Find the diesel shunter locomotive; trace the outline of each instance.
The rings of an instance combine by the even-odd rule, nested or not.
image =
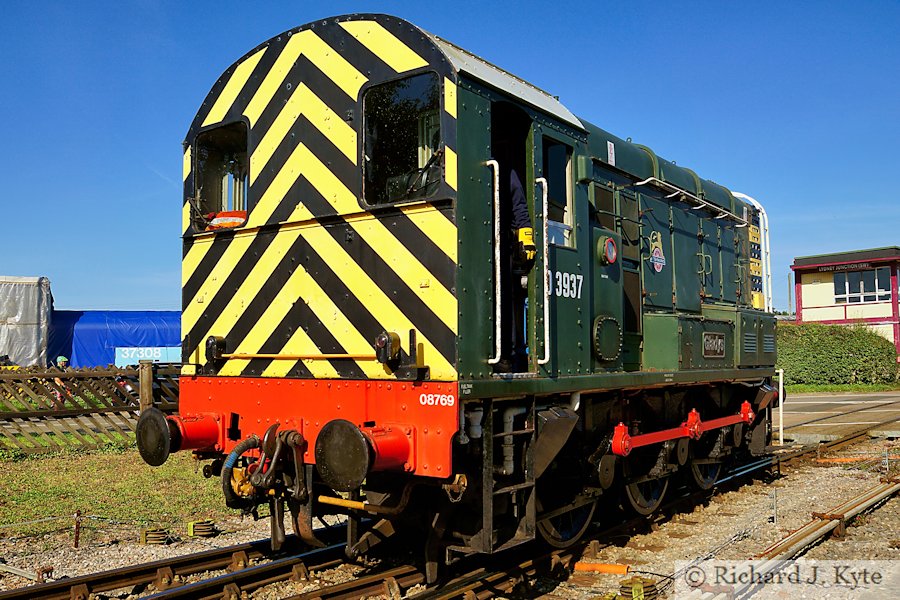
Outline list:
[[[774,404],[775,322],[769,307],[767,221],[760,204],[573,115],[555,96],[400,18],[361,13],[327,19],[287,31],[253,49],[227,69],[206,97],[184,141],[182,374],[178,415],[145,409],[136,428],[140,453],[150,465],[161,465],[172,451],[192,450],[207,477],[220,476],[226,505],[249,513],[268,504],[274,548],[285,540],[285,516],[303,541],[317,545],[314,516],[347,514],[348,552],[357,555],[395,533],[419,533],[431,581],[440,565],[474,553],[493,553],[536,538],[558,548],[575,543],[592,521],[599,502],[613,501],[647,515],[658,508],[675,478],[709,489],[731,459],[763,453],[770,437],[769,411]]]

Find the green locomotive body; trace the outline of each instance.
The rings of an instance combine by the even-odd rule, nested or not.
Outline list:
[[[415,521],[428,523],[427,558],[431,580],[438,564],[470,553],[490,553],[539,537],[558,547],[577,541],[590,523],[599,498],[613,494],[641,513],[657,509],[671,478],[680,471],[701,487],[711,487],[725,463],[744,453],[762,454],[770,435],[766,410],[774,404],[775,322],[767,307],[767,217],[759,204],[576,117],[555,97],[466,51],[399,19],[382,15],[347,15],[302,26],[263,43],[229,68],[204,101],[185,140],[183,227],[183,367],[179,416],[145,412],[138,427],[139,448],[150,464],[160,464],[172,450],[191,449],[221,476],[228,505],[250,510],[259,503],[272,503],[274,544],[284,535],[280,515],[286,502],[299,535],[315,544],[311,516],[331,512],[381,515],[380,536]],[[363,551],[375,542],[349,526],[350,552]]]

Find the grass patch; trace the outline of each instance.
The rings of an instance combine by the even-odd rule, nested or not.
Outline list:
[[[174,453],[164,465],[155,468],[145,464],[135,449],[117,450],[76,455],[40,456],[0,463],[0,538],[42,534],[72,525],[72,520],[54,520],[28,525],[21,523],[54,517],[69,517],[79,510],[85,515],[91,515],[133,524],[135,536],[141,527],[181,528],[189,521],[207,518],[217,520],[236,513],[224,506],[219,477],[206,479],[197,471],[190,453]]]
[[[868,393],[875,392],[896,391],[900,390],[900,383],[892,384],[848,384],[844,385],[830,384],[796,384],[784,386],[789,397],[793,394],[830,393]]]

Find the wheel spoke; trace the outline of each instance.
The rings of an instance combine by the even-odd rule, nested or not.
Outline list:
[[[596,501],[591,501],[545,519],[538,518],[537,528],[540,535],[550,546],[557,548],[566,548],[578,541],[590,525],[596,506]],[[542,503],[538,502],[539,510]]]
[[[721,472],[722,466],[722,462],[707,462],[701,463],[692,460],[690,464],[690,469],[691,479],[694,485],[701,490],[709,490],[714,486]]]
[[[639,514],[644,515],[648,515],[656,511],[663,501],[669,482],[668,477],[658,478],[635,483],[630,483],[625,485],[625,495],[632,509]]]

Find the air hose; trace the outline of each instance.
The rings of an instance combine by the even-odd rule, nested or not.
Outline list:
[[[253,508],[256,504],[255,499],[241,497],[236,493],[231,484],[233,469],[242,455],[249,450],[260,447],[260,440],[258,436],[254,434],[241,442],[233,449],[224,462],[221,474],[223,491],[227,507],[236,509],[249,510]]]

